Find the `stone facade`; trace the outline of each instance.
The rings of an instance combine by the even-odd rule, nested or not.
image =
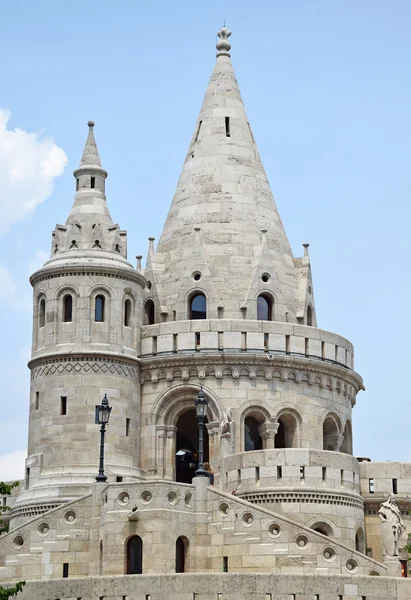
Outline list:
[[[400,560],[384,561],[377,514],[379,506],[393,491],[403,514],[408,512],[408,464],[359,462],[352,454],[352,410],[364,383],[354,368],[354,347],[344,337],[318,328],[307,243],[302,257],[294,258],[275,205],[230,62],[229,30],[219,31],[217,59],[158,247],[151,238],[144,271],[139,256],[136,269],[127,260],[127,233],[111,220],[105,194],[106,171],[102,168],[91,122],[80,166],[74,171],[76,194],[67,221],[53,230],[50,260],[30,278],[34,293],[29,438],[25,480],[11,500],[10,531],[0,539],[0,578],[5,581],[31,580],[21,598],[187,599],[322,600],[409,598],[408,582],[385,576],[400,574]],[[198,460],[198,434],[193,403],[201,389],[208,400],[204,455],[215,471],[214,487],[208,477],[194,476]],[[93,411],[107,393],[112,410],[105,443],[107,483],[94,482],[99,458],[98,432]]]

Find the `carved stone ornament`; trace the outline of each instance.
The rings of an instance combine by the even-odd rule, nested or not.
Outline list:
[[[384,548],[385,557],[399,557],[399,541],[406,528],[401,516],[400,510],[394,500],[394,497],[391,493],[388,500],[381,505],[378,514],[381,522],[380,525],[380,530]]]

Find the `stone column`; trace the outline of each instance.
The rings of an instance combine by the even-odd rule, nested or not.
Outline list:
[[[263,449],[273,449],[275,446],[275,436],[277,432],[279,426],[279,422],[265,422],[259,426],[258,430],[261,437],[263,441]]]
[[[165,455],[166,425],[157,425],[156,428],[155,451],[153,470],[153,472],[157,474],[158,477],[164,478],[165,472]]]
[[[218,446],[219,422],[211,422],[206,424],[208,434],[209,444],[209,460],[211,467],[216,474],[219,471],[220,465],[220,454]]]
[[[165,468],[164,479],[176,480],[176,475],[175,471],[176,469],[176,441],[177,427],[173,426],[167,426],[166,429],[165,453],[164,460]]]

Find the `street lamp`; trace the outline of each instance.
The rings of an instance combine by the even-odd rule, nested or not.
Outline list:
[[[101,425],[100,434],[101,434],[100,443],[99,474],[95,477],[96,481],[104,483],[107,479],[104,473],[104,446],[105,428],[109,421],[110,415],[112,409],[109,405],[107,395],[106,393],[101,403],[95,407],[95,424]]]
[[[198,467],[194,474],[197,476],[204,476],[208,477],[208,473],[204,470],[203,463],[204,459],[203,440],[203,436],[208,400],[201,387],[199,392],[195,401],[195,405],[197,421],[199,429],[199,458]]]

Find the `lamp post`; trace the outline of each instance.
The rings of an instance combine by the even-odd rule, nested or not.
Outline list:
[[[99,468],[99,472],[95,479],[98,482],[104,483],[107,479],[104,473],[104,447],[105,429],[107,424],[108,424],[112,407],[110,407],[108,401],[107,395],[106,393],[101,403],[95,407],[95,423],[101,425],[100,434],[100,449]]]
[[[199,429],[199,461],[197,470],[195,472],[195,476],[204,476],[209,477],[203,466],[204,458],[204,447],[203,449],[204,441],[203,437],[205,420],[208,402],[208,400],[201,387],[199,392],[195,401],[195,405],[197,421]]]

